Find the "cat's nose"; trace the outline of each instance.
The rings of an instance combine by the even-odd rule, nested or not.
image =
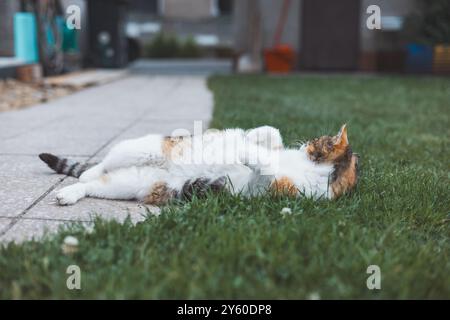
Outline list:
[[[314,161],[319,161],[320,160],[322,155],[319,153],[314,153],[314,158],[313,156]]]
[[[313,161],[316,161],[317,159],[317,154],[313,152],[314,153],[310,153],[309,155],[309,159]]]

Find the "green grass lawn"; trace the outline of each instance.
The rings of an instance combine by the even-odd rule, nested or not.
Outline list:
[[[332,202],[263,197],[247,199],[223,195],[165,208],[159,217],[151,217],[137,225],[97,221],[95,230],[88,234],[76,226],[42,242],[27,242],[18,246],[12,244],[0,250],[0,298],[7,298],[239,298],[308,298],[313,296],[323,298],[450,298],[450,233],[449,146],[450,80],[442,78],[370,77],[344,76],[321,77],[315,76],[278,77],[260,76],[224,76],[211,78],[209,85],[215,95],[215,113],[211,126],[216,128],[237,127],[249,128],[266,124],[279,127],[287,144],[325,134],[335,134],[343,122],[348,123],[349,137],[353,149],[361,155],[361,179],[357,190],[354,194]],[[66,289],[66,267],[71,264],[79,265],[82,273],[81,291]],[[381,290],[368,290],[366,285],[368,265],[378,265],[381,269]],[[72,256],[63,255],[60,246],[66,234],[74,234],[80,241],[79,252]],[[293,215],[283,216],[279,211],[286,206],[292,209]]]

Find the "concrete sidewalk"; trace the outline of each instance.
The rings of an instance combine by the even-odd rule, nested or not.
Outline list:
[[[54,174],[36,156],[42,152],[48,152],[81,160],[97,160],[103,156],[111,145],[123,139],[141,136],[150,133],[170,134],[174,129],[183,128],[193,131],[194,120],[202,120],[204,130],[211,118],[213,102],[212,94],[207,89],[205,76],[150,76],[142,73],[138,74],[131,73],[123,79],[101,86],[93,87],[51,102],[17,111],[0,113],[0,242],[21,241],[42,236],[45,230],[53,232],[62,224],[72,221],[79,221],[89,225],[95,215],[122,221],[129,213],[133,221],[144,220],[147,211],[145,207],[134,202],[93,199],[84,199],[75,205],[66,207],[57,206],[54,202],[54,190],[73,183],[75,179]],[[158,208],[150,208],[153,212]]]

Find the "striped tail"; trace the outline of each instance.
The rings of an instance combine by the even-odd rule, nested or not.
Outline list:
[[[77,178],[79,178],[82,173],[94,165],[96,163],[82,163],[72,160],[65,158],[61,158],[49,153],[39,153],[39,158],[49,166],[54,171],[59,174],[63,174]]]

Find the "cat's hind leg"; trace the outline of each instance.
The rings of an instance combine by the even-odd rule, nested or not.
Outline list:
[[[146,197],[154,184],[161,181],[167,181],[168,172],[164,170],[156,168],[148,168],[130,167],[117,170],[109,173],[103,174],[97,179],[86,182],[79,182],[57,191],[56,198],[59,205],[71,205],[75,203],[79,200],[85,197],[90,197],[123,200],[131,200],[135,199],[142,200]]]
[[[106,173],[121,168],[146,165],[155,166],[161,166],[165,161],[162,149],[163,136],[156,134],[151,134],[140,138],[125,140],[120,142],[111,148],[111,149],[105,157],[100,163],[86,171],[79,178],[81,182],[87,182],[97,179]]]
[[[125,168],[133,166],[148,165],[152,165],[156,166],[161,165],[164,161],[164,157],[162,151],[162,146],[163,136],[156,134],[151,134],[140,138],[125,140],[113,146],[106,156],[100,163],[86,171],[80,176],[79,180],[82,182],[88,182],[99,178],[104,174],[120,168]]]

